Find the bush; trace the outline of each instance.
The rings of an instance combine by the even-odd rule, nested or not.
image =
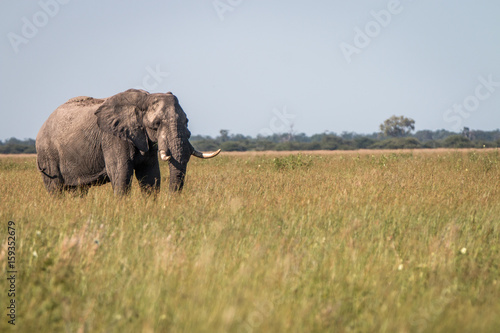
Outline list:
[[[426,142],[425,141],[422,145],[422,148],[438,148],[442,147],[442,145],[440,141],[435,140],[431,140]]]
[[[421,143],[416,139],[411,137],[404,138],[395,138],[387,139],[382,141],[376,142],[368,147],[370,149],[414,149],[422,147]]]
[[[447,137],[444,141],[443,146],[447,148],[471,148],[473,147],[473,143],[467,138],[463,136],[459,135],[454,135]]]
[[[278,170],[293,170],[299,168],[309,168],[312,164],[312,157],[299,154],[297,155],[291,155],[284,157],[277,157],[273,159],[274,167]]]
[[[247,146],[244,145],[239,142],[229,141],[222,143],[220,148],[224,151],[247,151]]]
[[[321,149],[328,150],[336,150],[343,146],[344,142],[345,141],[341,138],[337,136],[333,135],[325,135],[321,140]]]
[[[375,142],[375,140],[365,137],[359,137],[354,139],[354,144],[357,149],[365,149],[374,144]]]
[[[307,143],[303,143],[302,146],[302,150],[321,150],[321,144],[318,142],[309,142]]]
[[[478,140],[480,141],[472,141],[473,144],[475,148],[494,148],[498,147],[497,143],[495,142],[490,142],[482,140]]]
[[[202,139],[204,140],[196,141],[192,141],[193,146],[198,150],[203,151],[212,151],[216,150],[220,148],[220,144],[216,141],[212,139]]]

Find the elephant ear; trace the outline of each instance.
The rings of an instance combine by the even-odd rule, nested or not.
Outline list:
[[[148,94],[146,91],[131,89],[113,96],[106,99],[104,103],[95,111],[98,127],[104,132],[109,133],[131,143],[141,151],[146,153],[149,149],[148,142],[148,138],[140,116],[144,107],[144,103]]]

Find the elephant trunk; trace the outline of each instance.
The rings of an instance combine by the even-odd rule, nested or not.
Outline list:
[[[171,191],[181,191],[183,187],[186,173],[187,165],[189,161],[192,151],[191,146],[187,138],[179,138],[175,137],[175,138],[169,140],[169,148],[168,152],[170,152],[169,160],[170,178],[170,183],[169,187]]]
[[[172,192],[180,192],[182,189],[184,185],[185,178],[186,172],[186,166],[177,166],[173,163],[169,164],[170,173],[169,186],[169,190]]]
[[[158,131],[158,147],[161,160],[169,162],[170,176],[169,186],[170,190],[174,192],[181,191],[184,185],[184,181],[188,162],[192,153],[192,147],[187,137],[174,126],[167,126],[169,125],[161,127]]]

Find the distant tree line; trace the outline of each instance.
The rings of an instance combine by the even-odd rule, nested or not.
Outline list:
[[[284,133],[265,137],[259,135],[255,138],[238,134],[230,134],[225,129],[221,135],[214,138],[207,136],[192,136],[191,141],[198,150],[215,150],[221,147],[223,151],[262,151],[269,150],[282,151],[305,150],[345,150],[368,149],[407,149],[430,148],[489,148],[500,147],[500,130],[488,131],[471,131],[467,129],[462,133],[451,132],[444,130],[424,130],[402,136],[388,136],[381,133],[376,133],[364,135],[351,132],[317,134],[313,135]]]
[[[220,148],[224,151],[262,151],[269,150],[282,151],[305,150],[345,150],[368,149],[407,149],[430,148],[491,148],[500,147],[500,130],[489,131],[471,130],[465,127],[462,133],[451,132],[444,130],[424,130],[402,136],[388,136],[382,133],[364,134],[358,134],[353,132],[331,133],[331,132],[309,136],[303,133],[298,134],[288,133],[253,137],[240,134],[230,134],[228,130],[222,130],[220,135],[216,137],[194,135],[190,140],[197,149],[209,151]],[[12,138],[0,143],[0,154],[26,154],[35,153],[35,139],[20,140]]]
[[[220,136],[213,138],[206,136],[194,136],[191,140],[196,148],[203,150],[214,150],[220,147],[225,151],[260,151],[271,150],[282,151],[305,150],[345,150],[368,149],[407,149],[430,148],[483,148],[500,147],[500,130],[490,131],[471,130],[465,127],[461,133],[450,132],[443,129],[435,131],[425,130],[411,134],[415,127],[415,120],[406,117],[393,115],[380,125],[380,132],[367,135],[363,135],[352,132],[344,132],[339,135],[335,133],[316,134],[309,137],[303,133],[299,134],[293,133],[293,126],[289,133],[277,134],[265,137],[261,136],[254,138],[240,134],[230,135],[228,130],[220,130]]]
[[[4,141],[0,140],[0,154],[32,154],[36,152],[35,147],[35,140],[33,139],[20,140],[15,138],[11,138]]]

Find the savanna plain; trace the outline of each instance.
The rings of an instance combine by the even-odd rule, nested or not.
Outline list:
[[[92,188],[86,197],[67,195],[52,197],[47,194],[37,169],[35,156],[0,157],[0,266],[4,275],[0,280],[1,310],[0,331],[41,332],[500,332],[500,154],[497,149],[478,150],[384,151],[288,154],[267,153],[223,154],[211,160],[194,159],[190,162],[184,191],[180,195],[167,192],[168,166],[162,163],[163,188],[156,199],[142,194],[135,179],[130,196],[122,198],[114,197],[110,184]],[[7,235],[7,221],[14,221],[16,230],[16,326],[8,325]]]

